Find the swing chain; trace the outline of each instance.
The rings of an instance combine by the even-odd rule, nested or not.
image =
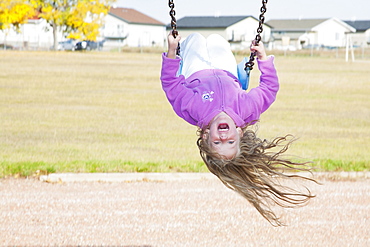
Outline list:
[[[177,21],[175,17],[176,13],[174,9],[175,7],[175,5],[173,0],[169,0],[169,4],[168,4],[170,8],[170,12],[169,13],[171,18],[171,22],[172,34],[175,39],[178,35],[177,26]],[[177,55],[181,54],[180,53],[180,45],[178,45],[176,52]]]
[[[261,40],[261,34],[263,31],[263,26],[265,19],[264,14],[266,13],[267,9],[267,4],[268,0],[262,0],[262,5],[261,10],[260,8],[261,13],[259,17],[259,26],[257,29],[257,35],[256,35],[255,40],[256,46]],[[250,56],[249,60],[245,65],[245,70],[247,70],[248,68],[249,71],[253,69],[255,57],[257,54],[257,52],[252,52]]]
[[[169,4],[168,4],[170,8],[170,12],[169,12],[171,19],[171,20],[172,33],[174,37],[175,39],[178,34],[176,22],[177,22],[175,16],[176,13],[174,9],[175,5],[173,1],[174,0],[169,0]]]

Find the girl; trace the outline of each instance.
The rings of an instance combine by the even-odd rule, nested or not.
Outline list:
[[[257,54],[258,66],[261,72],[260,85],[247,92],[242,90],[238,77],[237,65],[228,42],[218,35],[210,35],[207,39],[196,33],[189,36],[181,44],[181,52],[180,57],[176,56],[176,50],[180,41],[180,36],[175,37],[170,33],[168,37],[168,52],[162,55],[162,68],[161,75],[162,87],[176,114],[191,124],[199,127],[199,138],[197,142],[201,156],[210,171],[215,175],[229,188],[237,192],[245,198],[273,225],[282,225],[281,221],[270,208],[271,203],[286,207],[304,205],[313,196],[308,189],[305,193],[290,188],[282,185],[280,180],[284,178],[299,178],[314,181],[314,180],[296,175],[285,175],[282,170],[309,170],[298,166],[306,165],[279,158],[288,148],[292,141],[289,136],[277,138],[270,142],[257,138],[254,132],[246,127],[259,120],[261,114],[275,101],[277,92],[279,88],[277,73],[274,66],[274,56],[267,56],[262,42],[257,45],[253,42],[250,49]],[[278,152],[271,153],[269,149],[280,146],[287,141]]]

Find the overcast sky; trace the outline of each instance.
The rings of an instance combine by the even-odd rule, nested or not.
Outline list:
[[[267,6],[266,21],[273,19],[324,18],[336,17],[342,20],[370,20],[370,0],[279,0],[269,0]],[[177,19],[186,16],[240,15],[251,15],[258,18],[260,9],[262,5],[262,0],[174,0]],[[169,9],[168,4],[168,0],[118,0],[116,5],[119,7],[133,8],[166,24],[171,21],[168,15]]]

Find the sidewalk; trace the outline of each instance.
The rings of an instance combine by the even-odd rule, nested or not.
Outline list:
[[[49,182],[53,183],[58,182],[123,182],[146,181],[175,181],[198,180],[208,180],[217,179],[217,177],[210,173],[63,173],[59,174],[55,173],[56,174],[52,174],[40,176],[40,181],[45,182]],[[314,177],[317,179],[341,180],[362,179],[370,179],[370,172],[320,172],[318,173],[314,173]],[[310,176],[310,174],[301,172],[300,175],[305,176]]]
[[[213,174],[209,173],[67,173],[59,174],[54,174],[40,176],[40,181],[47,182],[111,182],[123,182],[146,181],[174,181],[197,180],[206,180],[217,179]]]
[[[64,182],[47,183],[32,179],[0,179],[0,246],[104,246],[191,247],[195,246],[210,247],[298,247],[308,247],[347,246],[366,247],[370,246],[370,179],[320,180],[321,184],[309,183],[309,189],[316,195],[307,206],[294,209],[282,209],[276,206],[274,210],[288,226],[275,228],[268,223],[250,203],[236,193],[227,188],[214,175],[193,173],[189,174],[178,173],[156,174],[134,173],[136,174],[52,174],[42,179],[59,179]],[[120,181],[143,180],[139,182],[66,182],[68,177],[69,181],[85,178],[94,181]],[[359,173],[336,173],[335,176],[363,176]],[[163,181],[164,179],[179,180],[184,181]],[[153,179],[162,181],[147,181]]]

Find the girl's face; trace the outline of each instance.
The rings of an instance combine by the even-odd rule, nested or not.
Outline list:
[[[212,150],[225,158],[229,160],[234,158],[238,154],[240,149],[239,147],[240,139],[243,135],[242,129],[236,126],[234,122],[226,113],[223,112],[219,114],[211,121],[210,126],[205,132],[206,133],[203,137],[208,143]]]

